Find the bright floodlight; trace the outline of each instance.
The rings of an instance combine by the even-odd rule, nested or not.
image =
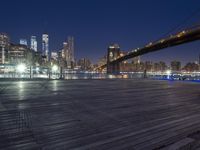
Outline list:
[[[52,70],[53,71],[55,72],[58,71],[58,66],[57,65],[53,65]]]
[[[168,70],[166,71],[167,75],[171,75],[171,70]]]
[[[16,69],[18,70],[16,71],[22,73],[25,72],[26,68],[25,64],[20,64],[16,66],[18,67]]]
[[[36,71],[39,71],[40,70],[39,67],[36,67]]]

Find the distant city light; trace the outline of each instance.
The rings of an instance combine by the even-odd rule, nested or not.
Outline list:
[[[54,72],[58,71],[58,66],[57,65],[53,65],[52,70]]]
[[[171,70],[167,70],[166,73],[168,76],[171,75]]]
[[[167,70],[166,72],[167,76],[167,79],[170,79],[171,77],[171,72],[172,74],[171,70]]]
[[[39,71],[41,69],[38,67],[36,67],[36,71]]]
[[[21,64],[17,65],[17,69],[16,67],[17,71],[17,72],[21,73],[25,72],[26,68],[25,64]]]

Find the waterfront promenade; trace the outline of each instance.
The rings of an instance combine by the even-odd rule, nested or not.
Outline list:
[[[71,149],[84,150],[105,150],[111,149],[116,150],[141,149],[145,150],[158,149],[169,149],[173,147],[187,147],[193,149],[199,148],[200,134],[200,83],[190,82],[168,81],[136,79],[105,79],[101,80],[63,80],[29,81],[0,81],[0,149],[19,150],[35,149],[54,150],[67,150]]]

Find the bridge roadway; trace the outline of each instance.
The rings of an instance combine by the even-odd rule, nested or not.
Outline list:
[[[112,149],[115,150],[142,149],[146,150],[155,149],[166,149],[174,144],[181,143],[182,139],[185,143],[193,141],[193,147],[200,139],[200,83],[163,81],[120,79],[114,79],[112,80],[81,80],[51,81],[14,81],[12,82],[0,81],[0,149],[5,150],[17,150],[40,149],[49,150],[62,149],[66,150],[73,149],[84,150],[88,149],[95,150],[95,149],[104,150]]]
[[[111,61],[110,64],[114,64],[122,62],[135,57],[160,50],[170,47],[171,47],[198,40],[200,39],[200,28],[198,25],[197,27],[185,30],[182,31],[174,35],[172,35],[163,39],[161,39],[155,42],[151,42],[143,47],[142,48],[138,48],[134,50],[127,52],[129,53],[125,55],[116,59],[116,60]],[[97,68],[98,69],[96,70],[105,68],[108,65],[106,64],[103,65]]]

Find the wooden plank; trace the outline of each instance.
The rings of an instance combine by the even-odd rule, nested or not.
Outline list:
[[[21,83],[17,82],[8,85],[7,90],[0,99],[0,103],[5,109],[0,112],[0,147],[6,149],[26,149],[30,148],[57,149],[126,149],[139,149],[156,148],[163,145],[169,145],[187,137],[187,135],[196,130],[200,130],[200,104],[199,99],[200,85],[195,83],[173,82],[173,84],[163,81],[139,80],[77,80],[73,81],[61,81],[45,82],[45,87],[37,82],[26,82]],[[18,84],[23,84],[19,89]]]

